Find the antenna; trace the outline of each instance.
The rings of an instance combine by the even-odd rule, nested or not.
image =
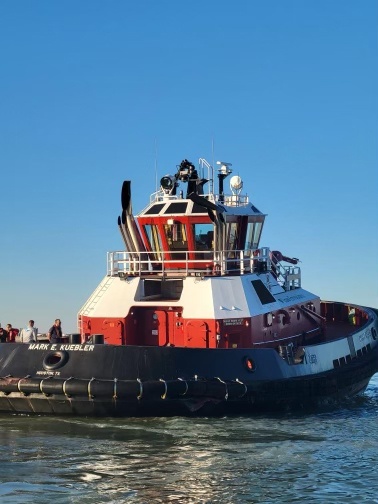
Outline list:
[[[212,137],[212,164],[213,168],[215,163],[214,162],[215,159],[214,156],[214,137]]]
[[[157,194],[158,190],[158,182],[157,165],[157,141],[155,136],[155,191]]]
[[[219,192],[219,200],[222,204],[224,201],[224,197],[223,182],[226,177],[232,173],[232,169],[229,167],[233,165],[230,163],[221,161],[217,161],[216,164],[221,166],[218,170]]]

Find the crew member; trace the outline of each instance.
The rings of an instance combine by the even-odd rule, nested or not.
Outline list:
[[[7,333],[8,331],[8,336],[7,341],[10,342],[15,342],[17,335],[19,334],[19,330],[11,326],[13,325],[8,323],[6,327]]]
[[[34,327],[34,320],[29,320],[28,325],[27,327],[22,329],[20,334],[20,338],[19,338],[21,343],[29,343],[36,342],[37,340],[38,329]]]
[[[5,343],[7,340],[8,333],[7,332],[4,328],[1,327],[1,323],[0,325],[0,341],[1,343]]]
[[[60,319],[56,319],[53,326],[48,330],[47,336],[51,344],[56,343],[60,343],[62,340],[62,334],[61,321]]]

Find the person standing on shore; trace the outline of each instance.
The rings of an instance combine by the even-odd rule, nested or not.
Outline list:
[[[21,343],[29,343],[36,342],[37,340],[37,336],[38,332],[37,328],[34,327],[34,320],[29,320],[28,326],[27,327],[22,329],[20,334],[20,338],[19,339]]]
[[[53,326],[48,330],[47,336],[51,344],[56,343],[60,343],[62,339],[62,334],[61,321],[60,319],[56,319]]]

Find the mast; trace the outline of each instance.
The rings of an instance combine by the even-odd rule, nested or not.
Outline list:
[[[220,165],[218,176],[219,186],[219,200],[222,204],[224,201],[224,183],[223,183],[225,178],[232,173],[232,170],[228,167],[232,166],[232,163],[223,162],[221,161],[217,161],[216,164]]]

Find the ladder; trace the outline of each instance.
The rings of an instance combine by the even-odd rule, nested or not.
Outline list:
[[[79,312],[79,316],[86,316],[90,314],[93,310],[98,302],[102,297],[109,287],[113,280],[113,277],[109,276],[106,276],[95,290],[93,293],[80,310]]]

